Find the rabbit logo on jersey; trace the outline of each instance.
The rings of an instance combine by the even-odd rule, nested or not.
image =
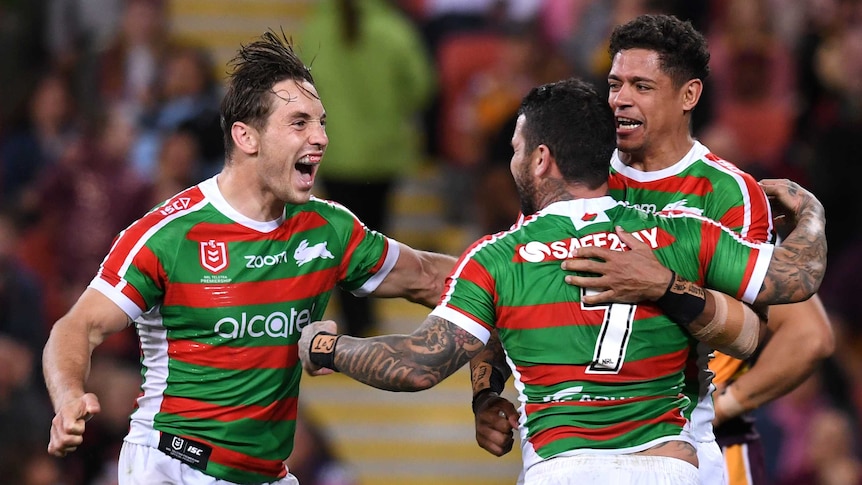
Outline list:
[[[545,243],[537,241],[533,241],[517,246],[512,262],[519,262],[538,263],[548,261],[556,261],[571,258],[575,249],[591,246],[607,248],[611,250],[622,251],[627,247],[616,233],[598,232],[578,238],[572,238]],[[635,231],[632,236],[655,249],[659,247],[659,231],[657,227]],[[671,238],[666,242],[670,242]]]
[[[307,239],[303,239],[294,252],[294,259],[296,260],[297,266],[301,266],[317,258],[324,259],[334,259],[334,255],[327,249],[327,242],[325,241],[310,246]]]
[[[200,242],[200,260],[202,267],[214,274],[218,273],[223,270],[228,266],[228,256],[226,243],[212,239],[210,241]]]

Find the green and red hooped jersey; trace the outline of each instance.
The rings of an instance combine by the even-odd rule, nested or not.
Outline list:
[[[128,441],[157,448],[164,436],[176,436],[175,444],[194,443],[193,451],[210,448],[209,456],[197,466],[211,476],[237,483],[269,482],[287,474],[283,462],[292,452],[301,370],[296,347],[302,326],[322,318],[332,290],[337,284],[361,296],[372,292],[393,267],[399,255],[398,244],[365,227],[351,212],[337,204],[314,198],[304,205],[286,205],[283,219],[264,223],[250,220],[230,207],[219,191],[214,177],[173,197],[128,227],[116,238],[91,285],[116,303],[134,320],[141,342],[143,373],[142,393],[132,414]]]
[[[747,242],[719,224],[691,214],[677,213],[670,216],[656,216],[627,206],[608,197],[554,203],[509,230],[477,240],[462,256],[446,286],[441,302],[431,313],[454,323],[485,341],[495,327],[511,367],[521,403],[522,451],[525,469],[542,459],[578,453],[624,453],[638,451],[672,439],[695,443],[689,432],[690,397],[685,394],[684,374],[696,341],[652,304],[586,306],[580,302],[583,289],[561,284],[560,262],[569,257],[573,248],[593,245],[618,250],[625,248],[613,230],[617,224],[651,246],[660,261],[689,280],[699,281],[749,301],[756,297],[768,267],[774,246]]]
[[[695,142],[689,152],[676,164],[659,171],[645,172],[631,168],[622,162],[616,150],[612,156],[609,182],[610,193],[615,199],[625,201],[635,207],[651,212],[688,211],[719,222],[743,237],[757,242],[774,241],[775,236],[771,211],[768,199],[753,177],[712,153],[701,143]],[[743,361],[714,351],[715,357],[708,359],[712,350],[701,344],[699,358],[709,360],[709,372],[705,374],[698,364],[690,366],[689,393],[697,402],[698,409],[693,413],[692,426],[700,442],[713,440],[712,424],[713,414],[711,383],[713,373],[715,382],[722,382],[746,368]]]

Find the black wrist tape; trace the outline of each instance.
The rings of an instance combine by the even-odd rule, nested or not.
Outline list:
[[[478,392],[473,396],[471,406],[474,414],[476,413],[478,405],[482,402],[484,402],[486,398],[495,397],[499,394],[491,388],[485,388]]]
[[[493,367],[492,368],[489,380],[489,387],[483,389],[474,394],[471,406],[475,415],[477,407],[480,402],[485,400],[486,397],[490,397],[490,395],[497,396],[504,390],[505,384],[505,379],[501,371]]]
[[[502,372],[496,368],[492,368],[490,378],[490,385],[489,389],[498,394],[504,390],[506,380],[503,376]]]
[[[702,288],[680,277],[674,272],[672,272],[672,278],[664,294],[656,301],[656,305],[661,309],[663,313],[676,323],[685,326],[691,324],[704,310],[706,301],[705,292]]]
[[[331,369],[337,372],[339,370],[335,367],[334,360],[334,354],[336,345],[338,340],[341,336],[329,332],[321,331],[314,335],[309,346],[309,358],[311,362],[318,366]]]

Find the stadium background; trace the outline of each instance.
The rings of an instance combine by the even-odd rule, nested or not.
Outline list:
[[[392,198],[385,232],[418,248],[458,253],[479,234],[502,228],[513,217],[506,154],[512,108],[530,86],[572,74],[589,78],[602,90],[608,61],[604,45],[611,27],[641,12],[662,10],[691,20],[710,40],[712,75],[695,120],[695,132],[712,150],[759,177],[790,177],[813,190],[827,206],[830,265],[821,294],[835,326],[837,353],[801,388],[758,412],[774,482],[789,485],[803,471],[814,471],[824,484],[862,484],[859,450],[862,374],[859,313],[855,310],[862,268],[859,202],[856,192],[862,147],[862,2],[855,0],[717,0],[705,1],[587,0],[407,0],[389,2],[406,16],[423,42],[434,68],[435,98],[417,121],[424,148],[419,160],[400,177]],[[99,485],[112,483],[114,457],[137,386],[134,339],[124,334],[98,351],[92,386],[101,396],[104,413],[90,424],[84,447],[66,460],[52,460],[44,452],[51,416],[38,367],[38,355],[50,326],[89,280],[112,235],[160,198],[219,169],[220,133],[213,138],[212,116],[227,62],[239,47],[267,29],[285,30],[304,51],[301,32],[319,4],[314,0],[7,0],[0,3],[0,279],[0,483],[34,485]],[[393,394],[370,389],[339,376],[304,380],[301,406],[319,439],[297,443],[312,459],[308,465],[330,470],[329,480],[305,478],[303,485],[512,484],[520,466],[518,450],[499,460],[480,450],[474,441],[468,375],[463,369],[436,388],[419,394]],[[126,75],[121,67],[135,55],[128,42],[136,28],[123,18],[134,7],[141,23],[152,15],[152,66]],[[378,304],[381,320],[373,332],[408,332],[427,315],[423,307],[387,300]],[[177,69],[174,97],[190,96],[205,104],[190,112],[174,107],[162,69],[183,53],[193,62]],[[159,124],[159,113],[187,115],[183,122]],[[139,98],[128,97],[127,88],[136,85],[149,93]],[[184,86],[182,82],[200,74],[202,83]],[[68,110],[62,110],[64,91],[72,98]],[[339,319],[337,302],[328,312]]]

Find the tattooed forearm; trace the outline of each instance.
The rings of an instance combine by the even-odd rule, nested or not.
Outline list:
[[[827,246],[825,234],[825,214],[823,206],[812,194],[793,184],[786,189],[790,197],[796,202],[794,206],[795,210],[796,226],[783,242],[775,250],[763,286],[756,300],[757,303],[778,304],[802,301],[812,296],[818,289],[824,276],[826,267]]]
[[[505,360],[505,355],[496,332],[492,332],[488,342],[482,350],[470,360],[471,376],[471,381],[474,394],[491,386],[490,378],[492,368],[496,368],[500,372],[504,379],[507,379],[510,374],[510,370]]]
[[[432,387],[459,369],[484,347],[482,341],[460,327],[438,317],[429,316],[423,324],[410,335],[388,335],[363,339],[343,336],[339,339],[335,354],[335,364],[341,373],[371,386],[390,391],[418,391]]]

